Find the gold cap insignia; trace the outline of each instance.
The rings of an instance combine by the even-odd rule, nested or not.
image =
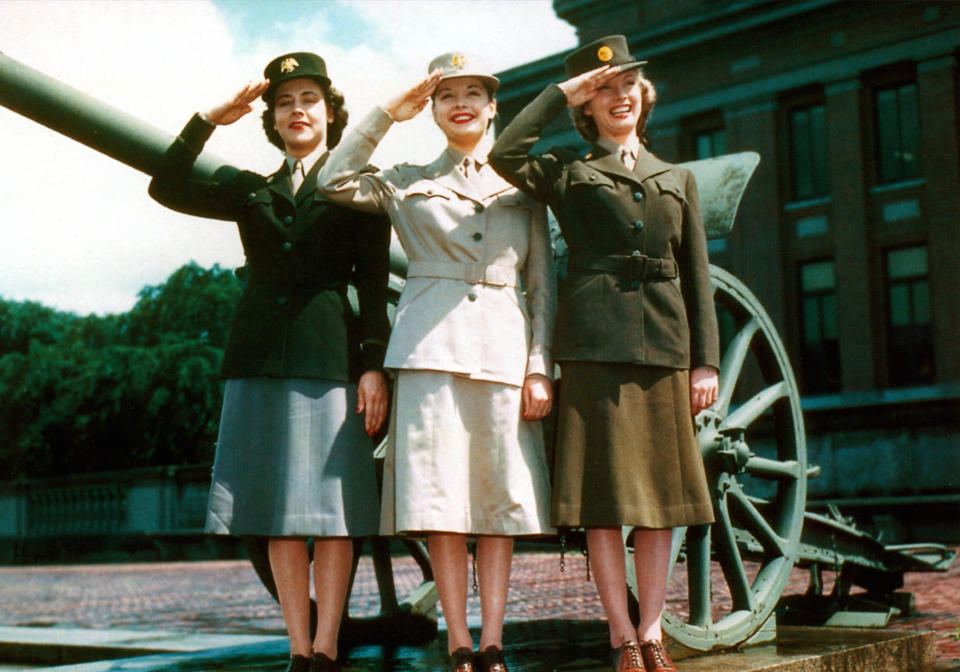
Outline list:
[[[604,45],[599,48],[597,54],[598,59],[603,62],[610,61],[613,56],[613,50],[608,46]]]
[[[459,70],[463,70],[466,66],[466,57],[462,54],[453,54],[451,61],[451,66],[456,68]]]
[[[280,65],[280,69],[281,73],[290,73],[294,71],[299,65],[298,61],[292,57],[288,57],[282,61]]]

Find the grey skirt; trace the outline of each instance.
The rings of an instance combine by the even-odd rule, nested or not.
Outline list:
[[[207,512],[206,531],[215,534],[278,536],[321,536],[356,537],[376,534],[378,526],[378,499],[372,442],[363,430],[362,417],[355,413],[356,384],[325,380],[249,378],[227,380]]]
[[[651,528],[665,528],[713,522],[713,509],[690,409],[688,371],[624,363],[564,362],[559,396],[552,521],[555,525],[592,527],[629,525]]]

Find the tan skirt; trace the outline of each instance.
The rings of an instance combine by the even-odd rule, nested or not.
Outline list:
[[[656,529],[713,522],[713,511],[701,455],[695,436],[689,401],[689,371],[621,363],[566,362],[561,365],[562,377],[559,399],[552,521],[555,526],[589,527],[629,525]]]
[[[383,481],[381,534],[439,531],[484,535],[533,535],[553,532],[549,525],[549,471],[545,456],[540,422],[528,422],[521,419],[521,388],[512,385],[476,380],[439,371],[399,370],[396,380]]]

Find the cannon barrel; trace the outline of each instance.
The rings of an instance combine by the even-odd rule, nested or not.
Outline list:
[[[166,150],[174,140],[174,136],[41,72],[27,66],[0,52],[0,105],[149,175],[154,175]],[[210,152],[202,152],[194,165],[193,174],[200,179],[210,179],[217,169],[229,164]],[[406,276],[407,259],[395,238],[390,247],[390,270],[396,276]],[[396,286],[397,278],[391,278],[391,284]]]

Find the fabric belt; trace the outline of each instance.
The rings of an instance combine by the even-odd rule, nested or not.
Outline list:
[[[587,271],[612,273],[621,275],[628,284],[634,281],[657,280],[666,280],[676,278],[678,274],[678,267],[675,260],[650,257],[646,255],[637,253],[629,255],[618,255],[600,256],[583,260],[571,260],[570,269],[578,271]]]
[[[516,269],[510,266],[492,265],[459,262],[433,261],[411,261],[408,265],[406,278],[419,277],[439,278],[458,280],[474,284],[482,283],[486,285],[516,287],[518,283],[518,275]]]

